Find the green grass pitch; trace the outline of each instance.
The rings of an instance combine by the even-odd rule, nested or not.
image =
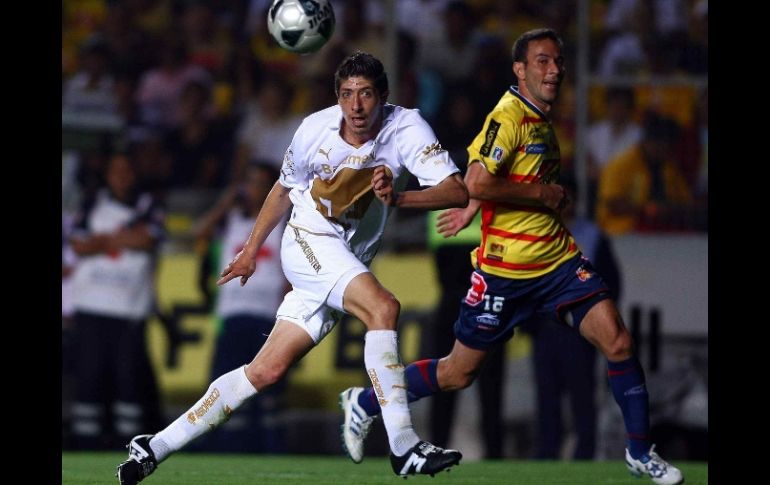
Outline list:
[[[405,482],[392,473],[388,459],[379,457],[367,458],[357,466],[343,456],[318,456],[222,455],[187,453],[178,453],[166,460],[153,475],[144,481],[142,485],[339,485],[410,485],[476,485],[499,484],[524,485],[597,485],[610,484],[647,485],[653,483],[647,478],[639,480],[629,475],[621,461],[572,462],[548,462],[511,460],[464,462],[459,466],[430,478],[426,476],[411,477]],[[116,465],[125,459],[125,453],[104,453],[62,452],[62,485],[118,484],[114,475]],[[708,483],[708,463],[676,462],[685,475],[686,485],[703,485]]]

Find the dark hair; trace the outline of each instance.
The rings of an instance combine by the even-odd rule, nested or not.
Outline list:
[[[557,44],[560,50],[563,50],[563,42],[556,32],[556,31],[550,28],[540,28],[528,31],[522,34],[515,42],[512,49],[513,62],[526,62],[529,44],[532,41],[546,39],[551,39]]]
[[[335,82],[335,95],[339,97],[339,89],[342,82],[347,79],[354,76],[359,76],[367,78],[372,81],[380,96],[384,95],[388,90],[388,80],[382,63],[378,59],[371,55],[360,51],[356,51],[341,62],[335,73],[334,84]]]

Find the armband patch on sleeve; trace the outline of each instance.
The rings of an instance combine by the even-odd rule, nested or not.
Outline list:
[[[483,156],[488,156],[495,140],[497,135],[497,133],[501,124],[493,119],[490,119],[485,135],[485,141],[480,150],[480,154]]]

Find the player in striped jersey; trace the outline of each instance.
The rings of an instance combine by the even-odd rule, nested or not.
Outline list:
[[[513,70],[519,83],[506,92],[486,119],[485,127],[468,148],[470,162],[465,178],[472,200],[466,209],[450,209],[439,216],[438,229],[445,237],[452,236],[468,225],[480,208],[482,213],[482,235],[480,245],[471,254],[474,271],[455,326],[456,342],[450,354],[444,358],[419,361],[407,367],[406,372],[410,401],[439,392],[463,389],[471,384],[492,348],[512,338],[515,327],[535,315],[550,315],[575,328],[607,357],[610,387],[623,415],[627,433],[626,462],[630,472],[637,476],[647,474],[657,485],[674,485],[684,481],[681,472],[658,456],[650,442],[648,397],[643,370],[632,349],[632,341],[606,285],[587,259],[583,257],[561,219],[560,212],[567,202],[565,189],[557,183],[559,174],[559,146],[547,115],[557,97],[565,73],[561,39],[552,29],[537,29],[523,34],[513,46]],[[379,410],[371,389],[352,388],[343,392],[345,421],[366,429]],[[364,449],[350,435],[344,435],[347,448]]]

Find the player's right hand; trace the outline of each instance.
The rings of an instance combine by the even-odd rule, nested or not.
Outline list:
[[[562,186],[557,184],[547,184],[542,186],[541,201],[546,207],[559,213],[567,204],[569,202],[566,189]]]
[[[235,278],[240,276],[240,285],[244,286],[250,277],[254,272],[256,268],[256,258],[247,253],[244,247],[236,256],[224,269],[220,274],[221,278],[217,281],[217,285],[222,285]]]
[[[380,199],[385,205],[390,206],[394,205],[397,198],[397,195],[392,185],[393,179],[392,174],[386,166],[379,166],[374,169],[371,184],[376,197]]]
[[[436,228],[441,235],[446,238],[454,236],[463,229],[469,225],[475,215],[475,211],[470,211],[460,208],[451,208],[440,213],[437,219]]]

